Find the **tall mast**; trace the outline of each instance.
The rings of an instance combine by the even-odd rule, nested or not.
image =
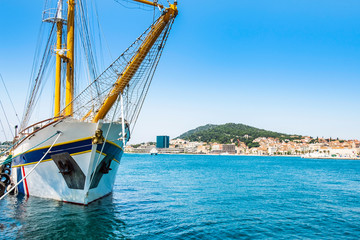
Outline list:
[[[61,74],[62,50],[61,52],[62,46],[62,33],[63,25],[62,10],[63,2],[64,1],[60,0],[58,2],[58,6],[56,15],[55,19],[57,27],[57,31],[56,56],[56,65],[55,80],[55,84],[54,105],[54,117],[59,116],[60,112],[60,110],[61,104],[60,106],[61,98]]]
[[[68,0],[68,7],[67,30],[67,62],[66,81],[66,85],[65,106],[66,106],[65,111],[65,115],[69,115],[72,116],[73,114],[73,106],[72,104],[74,92],[74,30],[75,8],[75,0]]]

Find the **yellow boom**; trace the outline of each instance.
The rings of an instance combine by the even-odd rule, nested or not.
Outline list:
[[[98,122],[99,120],[104,118],[114,104],[120,93],[122,93],[140,66],[142,62],[151,48],[166,26],[171,19],[175,18],[178,12],[176,1],[173,5],[172,3],[169,8],[165,9],[164,13],[154,25],[147,36],[144,41],[139,48],[139,50],[133,57],[125,69],[116,81],[113,87],[109,92],[108,96],[100,107],[96,112],[96,114],[92,120],[92,122]],[[149,2],[142,0],[135,0],[141,2]],[[88,116],[84,116],[85,118]]]
[[[134,0],[134,1],[142,3],[153,6],[157,6],[161,8],[161,9],[165,7],[164,6],[160,4],[153,2],[152,2],[145,0]]]

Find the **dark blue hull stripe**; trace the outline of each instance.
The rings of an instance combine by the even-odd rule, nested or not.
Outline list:
[[[91,140],[90,138],[88,139],[59,145],[53,146],[53,147],[49,153],[45,156],[43,160],[46,160],[51,159],[51,155],[60,153],[67,152],[71,155],[77,153],[91,150],[92,146]],[[13,167],[15,167],[19,165],[29,164],[37,162],[42,158],[49,148],[50,147],[46,147],[46,148],[35,149],[35,150],[19,155],[14,158],[13,159]]]
[[[56,154],[67,152],[71,155],[79,154],[79,153],[91,151],[92,147],[92,141],[90,138],[84,140],[63,144],[58,145],[53,147],[49,153],[44,157],[43,161],[51,160],[51,155]],[[13,158],[13,167],[18,167],[35,163],[39,161],[44,155],[47,151],[49,147],[45,148],[36,149],[32,151],[27,153],[21,154]],[[110,152],[116,160],[120,160],[122,153],[122,149],[117,145],[106,142],[102,152],[106,155]],[[97,146],[97,151],[101,151],[103,144]]]

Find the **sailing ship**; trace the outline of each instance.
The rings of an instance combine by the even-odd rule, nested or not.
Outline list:
[[[12,159],[11,168],[11,178],[16,187],[16,191],[27,196],[33,196],[86,205],[111,193],[121,158],[140,111],[150,84],[167,40],[174,20],[178,13],[176,1],[167,7],[160,4],[156,1],[134,0],[142,4],[146,4],[160,10],[160,15],[143,34],[102,73],[91,78],[90,84],[75,96],[76,77],[74,73],[76,68],[75,34],[76,22],[83,24],[83,34],[87,32],[84,20],[83,5],[84,1],[78,0],[57,0],[55,8],[44,9],[43,21],[51,25],[51,37],[56,45],[52,50],[55,60],[55,69],[54,112],[52,117],[33,124],[28,125],[33,111],[33,106],[37,101],[41,82],[44,77],[45,67],[51,46],[51,42],[47,42],[45,47],[43,61],[39,69],[34,76],[33,82],[19,130],[14,140],[14,145],[11,150]],[[93,62],[90,38],[87,34],[81,38],[89,64]]]

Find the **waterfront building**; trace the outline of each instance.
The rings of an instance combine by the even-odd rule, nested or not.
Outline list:
[[[333,148],[328,150],[330,155],[333,156],[331,155],[346,157],[355,157],[358,153],[359,155],[359,150],[355,148],[346,148],[340,147],[338,148]]]
[[[157,136],[157,140],[156,145],[157,148],[169,148],[169,136]]]
[[[273,155],[277,152],[277,148],[275,147],[268,147],[268,153],[269,155]]]
[[[177,146],[185,144],[188,142],[186,140],[177,138],[178,139],[174,139],[170,140],[170,144],[173,145],[179,145]]]
[[[125,152],[130,153],[134,152],[134,148],[130,145],[127,145],[125,148]]]
[[[168,142],[168,136],[158,136],[156,147],[158,148],[159,153],[166,154],[176,154],[180,153],[197,154],[243,154],[266,155],[301,155],[307,157],[337,157],[342,158],[347,157],[354,158],[360,155],[360,140],[344,140],[326,139],[327,141],[320,139],[320,143],[311,139],[309,142],[309,137],[305,137],[306,141],[299,140],[295,141],[290,141],[280,140],[276,138],[270,138],[260,137],[255,139],[254,142],[258,142],[259,146],[254,148],[249,148],[245,143],[238,140],[236,144],[226,144],[198,142],[192,142],[182,139],[174,139]],[[135,144],[132,148],[125,148],[126,152],[141,153],[145,153],[149,152],[151,143]]]
[[[197,148],[196,152],[199,154],[206,154],[210,153],[210,145],[208,145],[204,144],[206,145],[201,145],[197,146]]]
[[[137,148],[134,148],[132,152],[135,153],[150,153],[150,152],[154,147],[155,149],[155,145],[142,145]]]
[[[224,153],[235,154],[235,145],[233,144],[223,144],[222,146],[222,150]]]
[[[159,148],[157,149],[159,154],[178,154],[185,153],[184,148]]]

